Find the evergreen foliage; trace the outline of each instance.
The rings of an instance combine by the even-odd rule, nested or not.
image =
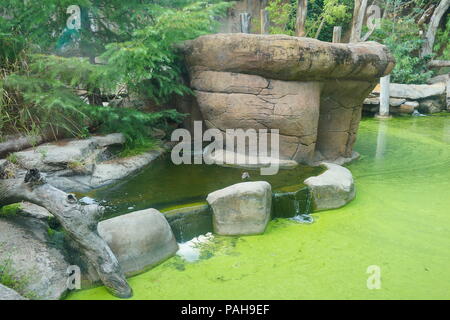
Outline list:
[[[176,47],[178,43],[214,31],[217,24],[216,18],[225,12],[231,3],[214,0],[155,0],[151,1],[87,0],[80,1],[82,27],[77,36],[68,35],[66,11],[72,1],[45,0],[38,5],[33,1],[11,0],[1,0],[0,25],[0,130],[2,134],[18,132],[36,134],[49,129],[55,133],[60,130],[82,138],[94,129],[100,132],[123,132],[127,137],[130,145],[148,144],[148,135],[153,127],[167,128],[169,122],[180,122],[183,116],[172,109],[148,114],[135,109],[106,107],[97,101],[94,106],[80,96],[81,90],[88,96],[97,95],[117,97],[117,88],[125,87],[128,95],[133,95],[159,103],[165,102],[174,94],[182,95],[191,93],[181,80],[182,69]],[[80,43],[74,43],[71,50],[64,52],[64,41],[78,39]],[[96,56],[102,63],[94,63]]]

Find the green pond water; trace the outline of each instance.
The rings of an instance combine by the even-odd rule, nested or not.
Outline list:
[[[357,189],[357,198],[344,208],[314,214],[316,222],[312,224],[299,224],[287,219],[278,219],[271,222],[265,234],[247,237],[216,237],[214,241],[203,249],[203,258],[194,263],[186,263],[178,257],[171,258],[148,272],[128,279],[134,291],[134,299],[450,299],[450,116],[401,118],[384,121],[366,119],[362,121],[356,149],[362,158],[349,166],[355,177]],[[72,293],[68,299],[115,299],[102,287]],[[367,289],[368,267],[373,265],[379,266],[381,271],[381,288],[376,291]]]
[[[299,166],[293,169],[279,171],[277,175],[269,176],[261,176],[259,170],[248,170],[210,165],[173,165],[169,155],[157,160],[140,173],[115,185],[81,195],[90,197],[105,204],[107,209],[104,218],[108,218],[134,211],[149,208],[154,208],[165,211],[192,203],[205,202],[207,195],[212,192],[242,181],[242,174],[247,171],[250,175],[249,181],[266,181],[270,183],[274,192],[282,193],[298,191],[306,186],[302,182],[309,177],[318,175],[325,169],[305,166]]]

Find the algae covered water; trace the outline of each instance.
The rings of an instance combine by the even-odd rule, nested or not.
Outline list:
[[[151,208],[166,210],[180,206],[205,201],[208,194],[212,192],[243,181],[242,177],[244,173],[248,176],[248,181],[266,181],[270,183],[274,192],[286,192],[297,191],[305,187],[303,181],[309,177],[318,175],[325,169],[318,167],[311,167],[301,165],[289,170],[280,170],[275,176],[261,176],[259,170],[242,169],[212,165],[176,165],[171,162],[170,155],[166,156],[157,160],[137,175],[129,178],[115,185],[94,191],[83,195],[92,198],[105,204],[107,209],[105,218],[127,213],[133,211]]]
[[[187,262],[178,257],[172,258],[148,272],[129,279],[134,291],[134,299],[450,299],[450,116],[437,116],[393,119],[386,121],[368,119],[362,120],[355,150],[361,153],[361,159],[348,166],[356,180],[357,198],[344,208],[314,214],[316,220],[314,224],[298,224],[285,218],[272,221],[264,235],[245,237],[215,237],[213,242],[203,248],[202,258],[194,263]],[[72,293],[69,299],[114,299],[103,287]],[[367,285],[372,265],[380,269],[381,280],[379,289],[369,289]]]

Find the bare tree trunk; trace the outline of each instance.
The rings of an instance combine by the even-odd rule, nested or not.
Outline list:
[[[361,40],[361,34],[362,26],[364,19],[367,6],[367,0],[355,0],[355,4],[352,23],[352,28],[351,33],[350,42],[360,42]]]
[[[103,238],[101,238],[97,231],[97,226],[100,215],[104,212],[104,208],[97,205],[80,205],[75,197],[60,190],[46,183],[37,169],[31,169],[27,174],[24,180],[16,179],[12,179],[0,180],[0,204],[5,205],[19,202],[26,201],[36,204],[45,208],[51,212],[67,232],[70,238],[77,243],[81,251],[95,268],[98,273],[101,280],[108,290],[114,295],[121,298],[128,298],[132,296],[132,291],[125,278],[117,259]]]
[[[297,14],[296,25],[296,36],[300,37],[304,37],[305,35],[305,26],[307,15],[307,0],[298,0]]]
[[[450,0],[441,0],[437,7],[434,11],[429,24],[428,29],[425,36],[425,41],[423,44],[421,52],[421,56],[424,57],[432,54],[436,33],[440,23],[443,16],[450,6]]]
[[[269,34],[270,29],[270,25],[269,14],[267,10],[263,9],[262,8],[260,12],[261,22],[261,34]]]
[[[317,30],[315,35],[315,39],[319,39],[318,38],[323,27],[325,22],[325,20],[323,17],[322,19],[318,29]]]

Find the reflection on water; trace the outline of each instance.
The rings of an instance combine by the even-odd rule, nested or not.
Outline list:
[[[208,194],[214,191],[242,181],[242,177],[245,172],[249,172],[249,178],[244,181],[268,181],[272,186],[273,191],[280,191],[284,192],[297,191],[303,187],[303,182],[306,178],[320,174],[324,169],[304,166],[299,166],[295,169],[281,170],[275,176],[261,176],[259,170],[238,169],[213,165],[175,165],[171,162],[170,157],[166,156],[154,162],[140,173],[118,184],[84,195],[107,204],[107,211],[105,218],[115,215],[148,208],[162,209],[188,203],[201,202],[205,201]]]
[[[215,253],[213,257],[180,267],[175,258],[143,274],[129,279],[136,299],[450,299],[450,129],[450,114],[426,117],[414,117],[396,118],[385,122],[388,129],[380,134],[380,121],[373,119],[365,119],[361,122],[356,149],[362,158],[349,165],[355,179],[357,191],[356,199],[343,208],[314,214],[319,219],[311,225],[294,223],[286,219],[272,221],[264,235],[247,237],[217,237],[228,250],[223,255]],[[382,290],[367,290],[367,268],[375,264],[381,268]],[[103,287],[74,293],[72,299],[108,299],[112,298]]]
[[[378,129],[377,141],[376,146],[376,150],[375,159],[378,160],[382,159],[384,156],[385,151],[386,147],[386,141],[387,135],[388,125],[387,121],[389,121],[389,119],[380,119]]]

